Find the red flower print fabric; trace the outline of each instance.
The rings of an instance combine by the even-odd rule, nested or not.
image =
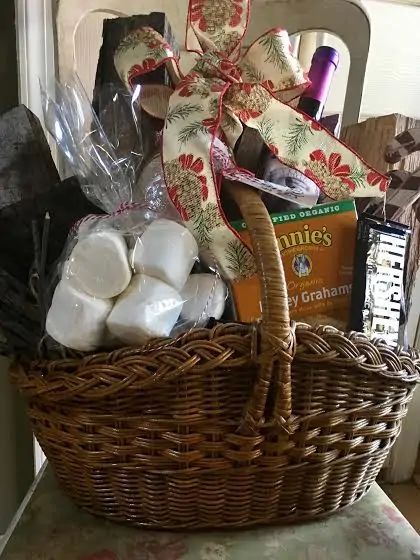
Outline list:
[[[312,130],[316,131],[320,131],[322,130],[322,126],[319,122],[314,120],[304,113],[302,113],[303,120],[308,123],[310,124]]]
[[[388,185],[389,181],[388,178],[383,176],[379,173],[375,171],[371,171],[367,176],[367,180],[370,185],[373,186],[378,186],[380,191],[382,192],[386,192]]]
[[[215,33],[218,29],[222,28],[227,25],[233,28],[237,27],[241,22],[243,10],[243,0],[192,0],[190,3],[190,17],[192,23],[197,23],[200,31],[207,32],[211,35]]]
[[[208,189],[206,177],[202,174],[204,167],[203,161],[200,157],[195,159],[193,154],[183,154],[176,160],[165,164],[165,176],[169,195],[178,210],[185,221],[194,218],[196,211],[201,207],[201,203],[206,201],[208,197]]]
[[[242,79],[242,73],[240,69],[237,65],[226,59],[221,61],[219,68],[223,75],[235,82],[240,82]]]
[[[323,189],[328,189],[329,193],[334,190],[338,193],[346,188],[351,192],[355,191],[356,186],[351,177],[351,170],[349,165],[341,163],[342,159],[341,155],[337,153],[333,153],[328,156],[321,150],[315,150],[310,155],[310,162],[308,167],[305,172],[305,175],[312,179],[318,185]]]
[[[168,537],[164,534],[160,540],[154,539],[143,541],[140,540],[127,548],[126,553],[120,560],[180,560],[185,554],[186,550],[186,546],[184,542],[176,537]]]
[[[194,72],[190,72],[188,75],[183,78],[176,88],[178,93],[182,97],[188,97],[192,96],[195,92],[195,88],[197,81],[198,74]]]
[[[157,66],[156,61],[150,58],[144,60],[142,65],[137,65],[133,66],[130,70],[128,80],[129,78],[130,84],[137,77],[149,72],[153,71]]]

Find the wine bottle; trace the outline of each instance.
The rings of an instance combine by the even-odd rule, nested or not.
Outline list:
[[[311,84],[302,95],[297,108],[316,120],[321,119],[331,86],[332,80],[339,63],[339,53],[334,48],[326,46],[321,46],[315,51],[308,77],[311,82]]]

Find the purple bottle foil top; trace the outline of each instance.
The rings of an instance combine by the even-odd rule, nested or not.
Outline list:
[[[314,54],[310,70],[308,76],[312,83],[302,96],[312,98],[318,100],[322,105],[326,102],[334,73],[339,63],[339,54],[334,48],[323,46],[317,49]]]

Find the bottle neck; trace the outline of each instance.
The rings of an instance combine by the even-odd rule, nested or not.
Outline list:
[[[338,64],[338,54],[336,50],[329,47],[319,47],[314,55],[308,77],[312,83],[302,95],[299,105],[299,109],[303,111],[312,117],[318,120],[322,117],[324,107],[328,98],[329,93],[333,77]]]
[[[325,104],[318,100],[310,97],[301,97],[301,99],[298,106],[299,110],[303,112],[317,121],[320,121],[322,117]]]

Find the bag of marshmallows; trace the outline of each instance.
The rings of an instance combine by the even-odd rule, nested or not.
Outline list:
[[[73,228],[59,265],[50,307],[46,319],[46,333],[57,342],[70,349],[87,352],[126,345],[139,346],[154,338],[171,337],[195,327],[206,325],[210,318],[220,319],[224,312],[228,290],[215,269],[200,263],[198,246],[192,234],[176,218],[177,214],[165,201],[160,212],[144,198],[139,200],[132,193],[138,191],[131,154],[127,154],[123,162],[105,134],[78,82],[69,86],[60,86],[59,102],[44,97],[44,111],[48,128],[53,132],[59,145],[79,179],[86,195],[109,214],[99,216],[88,216]]]
[[[82,351],[92,351],[96,349],[121,345],[141,345],[153,338],[168,337],[193,327],[206,325],[210,318],[220,319],[224,312],[226,297],[226,286],[214,271],[192,273],[194,268],[199,269],[198,246],[192,234],[182,225],[176,221],[164,218],[150,219],[150,213],[129,209],[115,216],[98,217],[80,224],[76,235],[69,247],[47,317],[46,331],[54,340],[71,349]],[[127,226],[130,221],[133,225],[131,232]]]

